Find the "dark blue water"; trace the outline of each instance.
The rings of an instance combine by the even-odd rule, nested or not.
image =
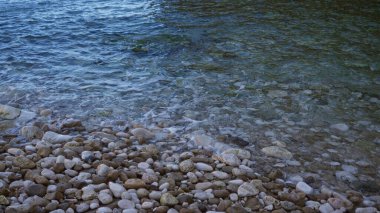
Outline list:
[[[306,164],[320,158],[329,148],[338,150],[320,164],[331,161],[348,162],[364,159],[373,162],[370,168],[359,172],[369,179],[379,178],[380,104],[380,3],[376,1],[337,2],[333,1],[319,2],[237,1],[149,1],[145,0],[75,1],[0,1],[0,103],[9,104],[36,111],[43,108],[53,109],[57,115],[68,115],[82,118],[90,123],[98,123],[103,120],[126,119],[136,120],[148,125],[158,123],[189,133],[200,130],[214,135],[228,133],[245,138],[260,147],[260,143],[277,139],[287,142],[290,150],[298,155],[298,160]],[[343,122],[351,128],[345,132],[332,132],[330,125]],[[322,168],[317,165],[314,171]]]

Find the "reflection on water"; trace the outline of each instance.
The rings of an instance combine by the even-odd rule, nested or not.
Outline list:
[[[96,124],[100,120],[125,119],[139,120],[147,124],[161,122],[168,126],[177,126],[189,133],[202,129],[213,135],[228,133],[241,136],[259,147],[275,139],[287,142],[290,150],[298,154],[298,160],[307,163],[328,155],[327,161],[349,162],[361,159],[373,162],[369,169],[360,170],[363,180],[379,178],[379,166],[380,115],[380,4],[374,1],[338,2],[204,1],[95,1],[23,1],[0,1],[0,103],[11,104],[30,109],[51,108],[62,114],[70,114]],[[333,132],[329,126],[336,123],[345,123],[351,128],[346,132]],[[324,169],[316,163],[313,171]],[[328,153],[327,149],[333,149],[338,152]]]

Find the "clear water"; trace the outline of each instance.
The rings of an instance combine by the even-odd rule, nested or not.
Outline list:
[[[0,0],[0,103],[13,105],[37,111],[42,108],[49,108],[62,115],[69,114],[93,123],[105,120],[132,119],[148,124],[159,122],[168,127],[177,127],[187,134],[201,129],[212,135],[228,133],[247,139],[258,149],[269,144],[273,138],[287,142],[289,150],[296,154],[296,159],[315,172],[337,169],[325,165],[332,161],[351,164],[359,160],[370,161],[370,168],[358,169],[362,180],[378,180],[380,173],[379,165],[380,143],[380,7],[379,1],[315,2],[241,1],[237,0],[209,1],[109,0],[45,1]],[[344,133],[332,131],[330,125],[343,122],[351,127]],[[330,157],[322,157],[322,153],[328,153]],[[336,153],[327,151],[334,148]]]

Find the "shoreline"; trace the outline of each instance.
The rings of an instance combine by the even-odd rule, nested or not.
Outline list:
[[[250,160],[254,153],[244,147],[226,146],[219,154],[204,148],[201,143],[209,139],[204,135],[194,139],[195,147],[187,146],[188,141],[167,134],[158,142],[154,139],[158,137],[154,129],[146,129],[141,126],[132,126],[121,131],[105,127],[86,129],[80,120],[72,119],[63,119],[58,123],[47,123],[35,121],[24,126],[7,141],[0,142],[0,173],[1,177],[0,188],[0,211],[11,212],[44,212],[205,212],[221,211],[228,212],[377,212],[380,206],[380,195],[367,196],[352,190],[341,193],[331,190],[325,185],[315,186],[316,179],[312,176],[294,178],[292,183],[280,168],[273,168],[267,173],[259,172],[255,161]],[[265,150],[267,154],[289,160],[293,158],[280,143]],[[29,144],[16,147],[11,147],[18,142]],[[20,118],[17,109],[13,114],[14,119]],[[45,111],[40,114],[48,114],[52,111]]]

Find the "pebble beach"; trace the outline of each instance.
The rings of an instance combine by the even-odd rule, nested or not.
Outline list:
[[[218,153],[202,145],[207,136],[198,136],[187,142],[181,137],[168,134],[162,137],[163,128],[148,129],[138,124],[124,126],[123,130],[106,127],[85,127],[80,120],[72,118],[54,119],[49,122],[42,122],[46,117],[51,115],[52,110],[43,110],[38,113],[28,112],[9,106],[1,105],[0,109],[3,128],[6,123],[13,125],[14,133],[3,134],[0,143],[0,212],[13,213],[40,212],[68,213],[75,212],[95,212],[99,213],[118,212],[128,213],[139,212],[181,212],[274,212],[278,213],[287,212],[318,212],[327,213],[334,212],[377,213],[380,206],[380,195],[375,193],[365,194],[355,190],[335,191],[323,184],[323,178],[310,175],[288,177],[281,167],[274,167],[266,172],[260,171],[255,158],[242,139],[229,139],[236,143]],[[277,144],[263,148],[260,152],[268,158],[288,160],[294,156],[278,141]],[[23,116],[24,125],[16,127]],[[21,114],[29,114],[28,118]]]

